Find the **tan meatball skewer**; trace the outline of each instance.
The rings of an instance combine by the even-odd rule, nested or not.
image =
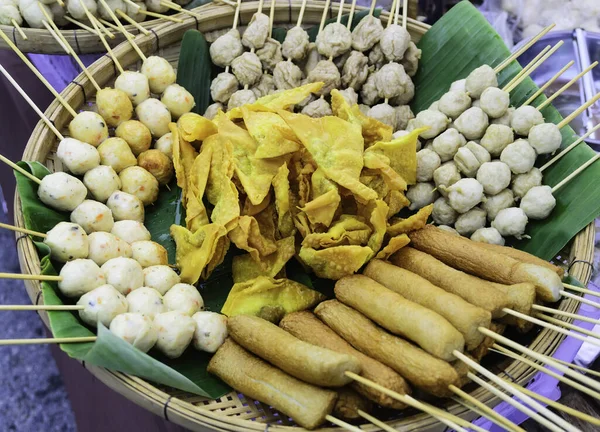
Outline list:
[[[296,26],[289,30],[282,46],[282,55],[288,60],[277,63],[273,71],[273,78],[275,86],[278,90],[287,90],[301,86],[302,74],[302,70],[291,60],[301,60],[305,56],[308,49],[309,39],[308,35],[301,25],[307,1],[303,0]]]

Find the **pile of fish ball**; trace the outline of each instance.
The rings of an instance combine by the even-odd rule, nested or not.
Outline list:
[[[561,147],[562,137],[557,125],[545,122],[541,113],[533,106],[510,107],[510,93],[498,88],[497,75],[489,65],[483,65],[470,73],[466,79],[453,82],[447,93],[408,123],[407,132],[424,126],[429,128],[419,136],[428,141],[417,151],[417,183],[409,188],[406,195],[411,202],[410,209],[416,210],[433,203],[432,219],[442,228],[476,241],[504,245],[506,237],[524,238],[529,219],[539,220],[547,218],[556,204],[551,188],[542,184],[542,173],[535,165],[537,158],[555,153]]]

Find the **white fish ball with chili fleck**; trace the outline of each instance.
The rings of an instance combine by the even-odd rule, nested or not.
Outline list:
[[[410,210],[417,210],[422,208],[432,203],[439,197],[439,193],[435,190],[435,186],[431,183],[427,182],[419,183],[409,187],[406,193],[406,197],[411,203],[409,207]]]
[[[83,228],[76,224],[67,222],[60,222],[46,233],[46,237],[43,242],[50,247],[52,258],[60,262],[65,262],[77,259],[83,259],[88,257],[89,251],[89,244],[88,237]]]
[[[84,175],[83,182],[93,197],[95,199],[100,202],[106,202],[111,195],[116,191],[120,190],[121,186],[121,182],[116,172],[111,166],[101,165],[89,171]]]
[[[133,106],[137,106],[142,102],[150,97],[150,88],[148,78],[143,73],[132,71],[125,71],[117,77],[114,85],[116,89],[120,90],[128,96]]]
[[[146,100],[136,107],[136,114],[138,118],[151,132],[154,137],[157,138],[161,137],[167,133],[169,133],[169,124],[172,119],[170,111],[163,103],[156,99],[151,98]]]
[[[512,207],[501,210],[496,216],[496,217],[492,223],[492,227],[496,228],[503,237],[513,236],[519,239],[523,237],[528,220],[527,216],[522,209],[515,207]]]
[[[96,328],[99,322],[105,326],[109,327],[113,319],[117,316],[128,312],[128,303],[125,297],[111,285],[106,284],[100,286],[85,294],[75,303],[86,308],[78,311],[80,318],[87,324]]]
[[[470,210],[458,216],[454,224],[456,231],[460,234],[464,236],[468,236],[472,234],[477,230],[486,226],[486,211],[478,207],[475,207]]]
[[[486,199],[482,205],[482,207],[487,213],[487,217],[490,222],[494,220],[498,213],[502,210],[513,206],[515,201],[513,192],[509,189],[506,189],[492,196],[487,196]]]
[[[183,283],[180,283],[173,286],[164,296],[163,301],[168,310],[174,310],[179,311],[190,317],[197,312],[204,309],[204,302],[197,288],[191,285]]]
[[[126,299],[129,306],[128,311],[141,314],[147,316],[152,319],[157,315],[166,311],[163,301],[162,295],[156,290],[152,288],[144,286],[134,290],[127,295]]]
[[[172,287],[180,283],[180,277],[173,269],[166,265],[156,265],[154,266],[147,267],[143,270],[144,274],[144,285],[155,289],[162,295],[166,294]]]
[[[156,178],[144,168],[137,166],[132,166],[121,171],[119,175],[122,185],[122,191],[138,197],[144,205],[149,205],[155,202],[158,197],[159,188],[159,184]]]
[[[441,97],[438,104],[438,110],[453,119],[457,118],[471,106],[471,100],[467,93],[463,91],[450,90]]]
[[[83,202],[87,195],[87,189],[83,183],[75,177],[63,172],[58,172],[47,175],[42,179],[37,192],[38,196],[43,203],[54,209],[62,211],[71,211]]]
[[[559,127],[552,123],[543,123],[534,126],[530,129],[528,137],[529,144],[533,147],[538,154],[548,154],[553,153],[560,148],[562,141],[562,136]]]
[[[516,109],[513,114],[511,120],[511,127],[517,135],[524,136],[528,136],[532,127],[544,123],[543,115],[534,107],[529,105],[525,105]]]
[[[532,188],[541,185],[542,181],[542,174],[540,170],[534,167],[529,172],[522,174],[516,175],[513,180],[512,185],[512,189],[514,193],[517,198],[521,198]]]
[[[194,313],[192,319],[194,320],[195,328],[193,340],[193,345],[196,350],[213,353],[221,346],[228,335],[227,324],[227,317],[218,313],[206,311]]]
[[[470,239],[473,241],[504,246],[505,240],[497,229],[492,227],[485,228],[481,228],[477,230],[471,235]]]
[[[439,197],[434,203],[432,213],[432,218],[436,224],[449,225],[453,225],[458,217],[458,213],[455,209],[451,207],[448,200],[444,197]]]
[[[86,293],[91,291],[96,288],[107,283],[105,275],[101,268],[95,262],[90,259],[75,259],[66,263],[61,270],[59,275],[62,279],[58,283],[59,290],[64,296],[72,298],[81,296]]]
[[[137,160],[130,147],[124,139],[116,137],[113,137],[106,140],[97,148],[100,155],[102,165],[107,165],[113,168],[116,173],[119,173],[123,170],[129,167],[137,165]]]
[[[143,63],[140,72],[147,77],[151,93],[160,94],[170,85],[176,81],[176,75],[174,70],[170,63],[164,58],[157,56],[149,56]]]
[[[478,99],[487,88],[492,87],[498,87],[498,84],[496,72],[488,65],[482,65],[471,72],[467,77],[465,81],[465,89],[473,99]]]
[[[121,257],[117,257],[108,261],[101,266],[102,271],[106,278],[106,282],[114,287],[123,295],[127,295],[132,291],[141,287],[144,285],[144,279],[143,270],[140,264],[135,260],[131,258]]]
[[[151,234],[143,224],[138,221],[130,220],[122,220],[114,223],[111,233],[126,242],[130,244],[138,241],[151,240]]]
[[[481,139],[485,134],[489,124],[488,116],[478,107],[471,107],[462,113],[454,122],[454,124],[460,133],[465,136],[468,140],[474,140]]]
[[[148,352],[156,343],[158,336],[157,332],[153,325],[153,321],[149,317],[136,313],[124,313],[114,318],[110,325],[110,331],[117,336],[133,346],[143,352]]]
[[[443,163],[452,159],[460,147],[464,146],[466,143],[466,139],[455,129],[448,129],[432,140],[432,148],[440,157]]]
[[[521,200],[520,207],[525,213],[529,219],[533,219],[540,220],[548,217],[556,205],[556,200],[553,195],[551,187],[546,185],[542,186],[536,186],[530,189]]]
[[[185,350],[190,344],[194,335],[195,327],[195,321],[189,316],[177,311],[169,311],[157,315],[154,319],[154,326],[158,335],[156,346],[157,349],[170,358],[176,358],[181,356]]]
[[[508,165],[514,174],[522,174],[529,171],[533,168],[537,156],[536,152],[527,140],[519,139],[513,143],[508,145],[502,152],[500,156],[500,160]]]
[[[97,113],[90,111],[84,111],[77,114],[73,120],[69,124],[69,135],[73,138],[91,145],[95,147],[99,146],[103,141],[107,139],[109,135],[106,121]]]
[[[139,262],[141,266],[145,268],[156,265],[168,265],[168,255],[166,249],[161,245],[155,242],[145,240],[132,243],[131,245],[134,259]]]
[[[159,150],[172,159],[173,155],[173,146],[172,133],[168,133],[159,138],[155,143],[155,149]]]
[[[128,193],[120,191],[116,191],[108,198],[106,205],[112,210],[114,221],[127,220],[131,220],[143,223],[145,213],[144,206],[141,200],[137,197]]]
[[[481,146],[489,152],[491,156],[498,157],[507,146],[514,141],[514,133],[510,127],[502,125],[492,124],[487,129],[480,142]]]
[[[60,141],[57,150],[57,156],[69,171],[75,175],[83,175],[88,171],[100,165],[100,156],[98,151],[94,146],[72,138],[67,138]]]
[[[448,201],[451,207],[455,209],[459,213],[465,213],[480,203],[484,197],[484,189],[480,182],[471,178],[463,178],[445,189],[448,194]]]
[[[73,211],[70,216],[71,222],[78,224],[84,229],[87,234],[98,231],[110,232],[113,229],[114,221],[111,210],[105,205],[97,201],[91,200],[85,200],[77,207]]]
[[[89,242],[89,253],[88,257],[101,267],[103,265],[108,261],[114,258],[123,257],[129,258],[132,254],[131,246],[127,243],[108,232],[93,232],[88,236]]]
[[[175,120],[184,114],[190,112],[195,105],[194,97],[183,87],[177,84],[172,84],[166,88],[161,97],[161,101],[168,109]]]
[[[482,164],[477,173],[476,179],[483,187],[484,192],[488,195],[494,195],[505,189],[509,186],[511,179],[511,171],[508,165],[499,161],[493,161]]]

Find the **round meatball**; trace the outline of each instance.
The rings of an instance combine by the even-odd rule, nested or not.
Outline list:
[[[368,64],[368,58],[362,53],[358,51],[352,51],[349,56],[343,67],[341,79],[342,84],[344,87],[356,90],[360,90],[360,89],[367,79],[369,73]]]
[[[494,220],[497,215],[499,211],[513,206],[515,201],[513,193],[510,189],[506,189],[494,195],[486,197],[486,201],[482,204],[482,208],[487,212],[487,217],[490,222]]]
[[[436,186],[442,195],[445,196],[447,195],[445,188],[449,187],[461,179],[461,177],[457,167],[454,162],[446,162],[434,171],[433,175],[433,179]]]
[[[546,154],[553,153],[560,148],[562,141],[562,136],[559,127],[552,123],[543,123],[538,125],[534,125],[529,132],[528,139],[529,143],[538,154]]]
[[[19,11],[23,18],[31,28],[36,28],[43,29],[44,27],[43,23],[46,19],[44,14],[41,12],[40,8],[43,8],[50,17],[53,18],[53,14],[47,5],[34,1],[30,0],[19,0]]]
[[[451,83],[449,91],[458,91],[467,93],[466,92],[466,79],[460,79],[462,80],[453,81],[455,82]]]
[[[471,235],[470,239],[473,241],[504,246],[505,241],[497,229],[492,227],[486,228],[481,228],[477,230]]]
[[[425,139],[430,139],[435,137],[444,131],[445,131],[450,121],[444,114],[439,111],[429,110],[430,109],[419,112],[413,121],[413,129],[424,127],[429,127],[429,129],[421,133],[420,136]]]
[[[404,70],[403,66],[397,63],[392,62],[385,65],[378,71],[375,82],[378,92],[380,98],[393,98],[405,92],[404,88],[407,82],[411,81],[410,79]]]
[[[256,49],[256,54],[261,61],[262,67],[265,71],[272,71],[279,62],[283,60],[280,42],[272,38],[268,38],[263,47],[257,50]]]
[[[23,17],[22,17],[18,7],[18,4],[14,4],[9,2],[2,2],[0,5],[0,24],[10,26],[14,26],[13,22],[20,26],[23,24]]]
[[[323,60],[318,62],[314,69],[311,70],[307,77],[308,82],[312,83],[317,82],[323,82],[324,84],[317,94],[322,95],[327,95],[335,88],[339,88],[341,84],[341,78],[339,70],[332,61],[327,60]]]
[[[520,240],[523,237],[528,220],[528,219],[525,213],[522,209],[515,207],[511,207],[499,211],[492,223],[492,227],[497,229],[500,234],[504,237],[513,236]]]
[[[136,120],[131,120],[121,123],[115,132],[116,137],[123,139],[130,147],[134,156],[137,156],[150,148],[152,141],[152,136],[150,130],[142,123]]]
[[[451,90],[442,96],[439,101],[438,108],[440,112],[453,119],[457,118],[465,111],[471,106],[471,100],[467,93],[463,91],[453,91]]]
[[[161,94],[170,85],[176,81],[176,75],[174,69],[168,61],[162,57],[158,56],[149,56],[143,63],[140,72],[147,77],[151,92],[157,94]]]
[[[352,106],[358,103],[358,95],[355,90],[351,87],[350,87],[343,90],[340,90],[339,92],[349,106]]]
[[[65,262],[77,259],[84,259],[88,257],[89,251],[89,243],[87,234],[79,225],[72,223],[64,222],[60,222],[46,233],[46,237],[43,242],[51,249],[51,257],[55,260],[61,262]]]
[[[475,177],[479,168],[481,164],[477,158],[470,149],[465,146],[458,149],[456,153],[453,158],[453,160],[461,173],[465,176],[470,178]]]
[[[532,168],[529,172],[522,174],[516,175],[513,180],[512,184],[512,188],[514,193],[517,198],[521,198],[532,188],[541,185],[542,181],[542,175],[541,171],[537,168]]]
[[[536,108],[529,105],[525,105],[516,109],[513,114],[511,120],[511,127],[517,135],[524,136],[528,136],[530,131],[533,126],[542,124],[544,120],[542,115]]]
[[[84,111],[77,114],[73,120],[69,124],[69,135],[73,138],[91,145],[95,147],[99,146],[103,141],[107,139],[109,135],[106,121],[97,113],[90,111]]]
[[[113,228],[114,222],[111,210],[105,205],[97,201],[89,200],[84,200],[79,206],[74,209],[70,216],[71,222],[77,224],[83,228],[87,234],[98,231],[110,232]]]
[[[204,309],[204,302],[197,288],[191,285],[183,283],[180,283],[173,286],[164,296],[164,303],[168,310],[173,311],[178,311],[190,317],[197,312]]]
[[[437,228],[439,228],[439,229],[447,232],[452,234],[456,236],[460,236],[460,234],[453,228],[447,225],[438,225]]]
[[[155,138],[159,138],[168,133],[169,133],[169,124],[172,120],[170,111],[163,103],[156,99],[150,98],[139,104],[136,108],[136,114],[140,122],[142,122],[150,131]]]
[[[480,208],[475,207],[470,210],[458,216],[455,222],[455,228],[457,232],[461,235],[465,236],[469,236],[479,229],[485,227],[486,223],[486,212]]]
[[[210,120],[213,120],[216,116],[220,110],[225,111],[226,110],[222,103],[217,102],[208,106],[206,110],[202,116]],[[172,151],[170,154],[166,154],[170,157],[172,157]],[[256,93],[255,88],[251,91],[255,92],[255,97]],[[166,134],[169,135],[171,134]]]
[[[464,146],[466,143],[466,139],[455,129],[448,129],[433,139],[432,148],[440,157],[443,163],[452,159],[460,147]]]
[[[136,165],[137,160],[126,141],[120,138],[114,137],[106,140],[98,147],[98,152],[99,152],[102,165],[106,165],[111,167],[118,173],[127,168]]]
[[[410,210],[418,210],[432,203],[439,197],[439,193],[435,189],[434,183],[426,182],[418,183],[410,187],[406,193],[406,197],[411,203],[409,207]]]
[[[227,319],[224,315],[213,312],[205,311],[195,313],[192,317],[195,325],[193,340],[194,349],[210,353],[214,353],[223,343],[228,336],[227,323]]]
[[[508,165],[499,161],[484,162],[479,169],[476,176],[477,180],[483,187],[484,192],[488,195],[494,195],[507,188],[511,180],[511,171]]]
[[[147,9],[147,5],[143,2],[137,2],[127,3],[126,1],[126,14],[136,22],[142,22],[146,20],[146,15],[141,12],[148,10]]]
[[[210,87],[211,97],[213,101],[224,103],[227,103],[231,96],[238,90],[239,84],[238,79],[231,73],[227,72],[223,72],[218,74],[212,82]]]
[[[149,205],[155,202],[158,197],[159,188],[159,184],[156,178],[149,172],[145,169],[139,166],[132,166],[122,171],[119,175],[122,185],[122,191],[135,196],[141,200],[144,205]]]
[[[487,129],[481,141],[481,146],[487,150],[492,156],[499,156],[506,147],[507,146],[514,141],[514,135],[512,130],[510,127],[502,125],[492,124]]]
[[[436,224],[448,225],[452,225],[456,220],[459,214],[450,205],[448,200],[444,197],[440,197],[434,202],[433,209],[431,214],[433,219]]]
[[[506,112],[510,104],[510,93],[496,87],[489,87],[481,93],[480,103],[480,107],[491,119],[502,117]]]
[[[92,327],[97,327],[99,322],[106,327],[109,327],[113,319],[117,316],[128,312],[128,303],[123,295],[110,285],[105,284],[100,286],[85,294],[75,304],[86,307],[78,311],[80,319]]]
[[[273,78],[275,85],[278,90],[287,90],[299,87],[302,79],[302,72],[299,67],[290,61],[282,61],[276,65],[273,71]]]
[[[115,191],[108,199],[106,204],[111,210],[115,221],[126,220],[131,220],[143,223],[145,214],[143,202],[138,197],[128,193],[120,191]]]
[[[465,88],[471,98],[477,99],[482,95],[483,91],[490,87],[498,87],[498,84],[496,72],[488,65],[482,65],[471,72],[466,79],[465,84]]]
[[[395,109],[386,103],[382,103],[374,106],[370,109],[368,113],[368,117],[374,118],[380,122],[390,126],[395,130],[396,122],[396,113]]]
[[[422,149],[417,152],[417,165],[416,178],[417,182],[427,182],[432,180],[434,172],[441,166],[441,159],[439,155],[434,151],[429,149]]]
[[[243,48],[240,35],[238,29],[232,29],[225,34],[217,38],[211,45],[209,50],[212,61],[216,66],[223,67],[230,66],[233,60],[238,57],[243,53]]]
[[[395,108],[396,114],[396,128],[408,134],[408,132],[403,130],[408,126],[408,122],[415,117],[409,105],[402,105]],[[417,138],[417,151],[420,150],[421,143]],[[395,135],[393,138],[396,139]]]
[[[117,237],[130,244],[138,241],[149,240],[151,239],[151,234],[144,225],[140,222],[132,220],[122,220],[114,223],[111,233]]]
[[[106,283],[110,284],[122,294],[127,295],[132,291],[143,286],[144,282],[144,277],[141,265],[135,259],[124,257],[118,257],[109,260],[102,265],[101,269],[106,279]]]
[[[99,113],[105,120],[108,125],[112,127],[117,127],[123,122],[131,119],[133,112],[133,106],[127,94],[120,90],[106,87],[97,92],[96,97],[96,103]]]
[[[171,84],[166,88],[161,97],[161,101],[167,108],[170,111],[172,118],[176,119],[186,113],[191,112],[191,111],[195,105],[194,96],[183,87],[177,84]]]
[[[172,135],[173,134],[169,133],[164,135],[155,142],[155,148],[163,153],[171,159],[173,154],[173,144]]]
[[[500,156],[500,160],[508,165],[514,174],[522,174],[530,171],[535,163],[536,157],[536,151],[529,144],[529,142],[523,139],[518,139],[513,143],[508,145],[502,152]]]
[[[408,48],[411,38],[409,33],[403,26],[396,24],[391,24],[386,27],[382,33],[381,38],[379,43],[382,51],[386,59],[390,62],[397,62],[402,60],[406,51]]]
[[[91,145],[72,138],[66,138],[61,140],[57,149],[57,156],[69,171],[75,175],[83,175],[88,171],[100,165],[100,156],[97,149]]]
[[[380,19],[371,15],[367,15],[356,25],[352,32],[352,48],[358,51],[363,52],[367,51],[374,47],[380,40],[384,29]]]
[[[308,33],[300,26],[295,26],[289,30],[286,34],[284,41],[281,46],[281,49],[283,57],[295,61],[301,60],[305,58],[308,51],[310,42]]]
[[[269,34],[270,23],[268,15],[256,12],[253,16],[242,37],[242,45],[254,50],[263,47]]]
[[[256,54],[251,52],[246,52],[234,59],[231,64],[231,69],[241,86],[251,86],[255,84],[259,81],[262,74],[262,65],[260,60]]]
[[[409,77],[414,77],[418,70],[419,61],[422,55],[422,50],[419,49],[414,42],[410,41],[403,58],[400,63],[401,63]]]
[[[43,203],[52,208],[61,211],[71,211],[83,202],[87,195],[87,189],[83,183],[75,177],[63,172],[57,172],[45,176],[41,181],[37,193],[39,198]]]
[[[556,205],[556,200],[553,196],[551,186],[536,186],[531,188],[522,199],[520,203],[520,207],[525,213],[529,219],[541,220],[548,217]]]
[[[369,65],[374,67],[376,71],[378,70],[383,66],[385,62],[385,57],[382,51],[379,43],[376,43],[370,51],[368,56],[369,60]]]
[[[168,255],[166,249],[161,245],[152,241],[139,241],[131,244],[134,259],[140,263],[143,268],[158,265],[168,265]]]
[[[377,72],[372,72],[367,78],[367,79],[361,88],[360,93],[361,98],[363,103],[369,106],[375,104],[379,100],[379,96],[376,84],[376,78]]]
[[[104,273],[96,263],[90,259],[76,259],[71,261],[66,262],[60,272],[61,281],[58,282],[58,287],[61,293],[66,297],[75,298],[79,297],[86,293],[91,291],[96,288],[107,283]]]
[[[115,170],[110,166],[101,165],[89,171],[84,175],[83,182],[95,200],[102,202],[106,202],[110,196],[116,191],[120,190],[121,186],[121,182]]]
[[[491,124],[499,124],[507,126],[511,126],[511,122],[513,114],[515,110],[515,108],[513,107],[509,107],[506,111],[504,115],[502,116],[491,120]]]
[[[127,295],[126,299],[129,306],[127,311],[134,313],[139,313],[152,319],[157,315],[166,311],[166,309],[163,303],[163,296],[156,290],[145,286],[134,290]]]
[[[322,31],[317,35],[316,44],[318,52],[326,58],[334,58],[339,56],[350,50],[352,43],[352,38],[350,30],[345,25],[336,22],[326,25]]]
[[[465,111],[456,119],[454,123],[458,130],[469,140],[476,140],[482,138],[488,128],[489,122],[488,117],[480,108],[472,107]]]
[[[172,287],[180,283],[180,278],[175,271],[166,265],[156,265],[154,266],[146,267],[144,270],[144,285],[152,288],[159,292],[161,295],[165,295]]]
[[[330,104],[325,100],[321,98],[318,98],[307,105],[301,110],[301,114],[303,114],[314,118],[318,118],[326,116],[331,116],[333,113]]]
[[[473,141],[470,141],[464,146],[472,152],[480,163],[490,162],[491,156],[489,152],[482,146]]]
[[[265,73],[261,75],[261,77],[258,83],[251,89],[255,95],[257,99],[274,93],[276,88],[274,79],[272,75]],[[208,118],[205,112],[204,117]],[[214,118],[215,114],[210,118]]]
[[[239,90],[232,94],[228,102],[227,106],[228,110],[248,104],[252,104],[252,103],[256,102],[256,98],[252,90]]]
[[[194,335],[195,327],[195,323],[192,318],[178,311],[171,311],[157,315],[154,321],[154,325],[157,331],[158,335],[156,346],[157,349],[170,358],[176,358],[181,356],[185,350],[190,344]]]
[[[148,78],[143,73],[132,71],[125,71],[117,77],[114,84],[115,88],[125,93],[128,97],[133,105],[136,106],[150,97],[150,88]]]
[[[476,179],[466,178],[458,181],[447,188],[448,197],[448,201],[451,207],[455,209],[459,213],[465,213],[480,203],[484,199],[483,187]]]
[[[148,317],[137,313],[124,313],[114,318],[110,325],[110,331],[117,336],[133,346],[143,352],[148,352],[156,343],[158,336],[156,329],[154,328],[152,320]]]
[[[161,151],[156,149],[152,149],[144,152],[138,156],[138,166],[144,169],[154,176],[160,185],[165,185],[170,182],[174,174],[174,168],[171,159]]]
[[[88,236],[89,240],[89,253],[88,257],[100,266],[104,265],[107,261],[120,257],[131,257],[131,246],[114,235],[107,232],[93,232]]]

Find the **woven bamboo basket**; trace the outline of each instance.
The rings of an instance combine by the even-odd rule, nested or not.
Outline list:
[[[291,420],[264,405],[234,391],[218,400],[211,400],[148,382],[137,377],[85,364],[89,371],[108,386],[151,412],[192,430],[245,431],[301,431]],[[204,19],[185,18],[183,24],[160,26],[150,37],[138,37],[137,42],[144,53],[161,55],[173,64],[177,64],[181,40],[186,31],[195,28],[203,32],[210,42],[232,26],[233,10],[228,6],[206,5],[203,10]],[[567,266],[572,263],[569,272],[585,284],[591,279],[591,266],[585,262],[592,262],[594,249],[594,225],[590,224],[578,234],[555,262]],[[52,171],[62,171],[62,165],[55,155],[57,140],[50,130],[40,121],[26,146],[23,159],[42,162]],[[443,430],[443,426],[430,416],[408,411],[387,422],[392,426],[407,431]],[[93,109],[94,88],[83,74],[76,79],[83,86],[69,85],[61,95],[76,109]],[[22,273],[40,274],[40,262],[34,245],[27,236],[17,243]],[[526,384],[536,371],[520,362],[505,361],[494,366],[493,370],[498,373],[505,373],[521,384]],[[543,329],[530,344],[530,348],[540,353],[552,355],[565,336]],[[109,56],[103,56],[88,69],[101,86],[111,85],[117,71]],[[290,26],[296,21],[301,4],[300,0],[292,0],[275,6],[275,26]],[[117,47],[114,51],[122,65],[131,69],[139,68],[139,58],[130,45],[125,43]],[[66,129],[71,118],[68,112],[55,100],[45,112],[59,129]],[[322,3],[309,0],[304,17],[304,25],[316,25],[322,17]],[[496,405],[500,400],[483,388],[467,387],[471,395],[490,406]],[[34,304],[43,304],[40,283],[26,280],[27,291]],[[414,20],[408,20],[408,28],[414,41],[418,41],[429,27]],[[469,419],[475,418],[476,414],[450,401],[443,406],[451,413]],[[251,2],[241,6],[241,23],[248,23],[259,3]],[[562,311],[575,312],[579,302],[564,299],[559,306]],[[15,200],[15,225],[24,226],[18,194]],[[46,312],[40,312],[42,319],[48,325]],[[335,15],[338,5],[334,4],[330,14]],[[321,431],[340,430],[327,427]],[[388,19],[385,12],[381,18]]]

